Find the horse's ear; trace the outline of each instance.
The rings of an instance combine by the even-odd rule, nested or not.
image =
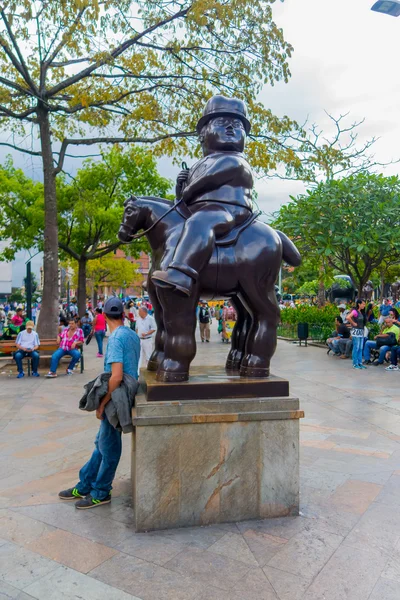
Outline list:
[[[125,207],[129,204],[133,203],[133,202],[137,201],[137,197],[136,197],[132,195],[132,196],[129,197],[124,203],[124,207]]]

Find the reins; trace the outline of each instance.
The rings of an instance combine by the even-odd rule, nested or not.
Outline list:
[[[177,202],[160,217],[147,229],[141,232],[132,236],[131,241],[134,240],[139,239],[144,236],[146,235],[157,225],[169,214],[176,209],[176,208],[182,201],[182,199],[181,199]]]

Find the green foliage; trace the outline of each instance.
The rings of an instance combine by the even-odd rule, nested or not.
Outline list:
[[[286,308],[281,310],[281,322],[285,324],[297,325],[299,323],[307,323],[310,325],[329,326],[331,331],[334,329],[335,317],[339,315],[339,311],[336,305],[328,304],[321,308],[316,306],[300,305],[295,308]]]
[[[150,152],[138,147],[132,147],[125,153],[119,147],[115,147],[104,153],[101,161],[87,160],[72,181],[68,182],[65,177],[58,179],[59,212],[58,216],[59,234],[59,247],[64,259],[66,255],[76,260],[83,258],[90,260],[98,258],[115,249],[119,244],[117,237],[118,228],[122,220],[124,202],[130,194],[165,196],[171,184],[157,173],[155,158]],[[11,260],[19,249],[34,248],[43,250],[44,213],[43,185],[28,178],[19,170],[14,168],[12,161],[8,159],[4,166],[0,167],[0,197],[1,201],[0,224],[0,238],[11,239],[12,243],[3,253],[4,258]],[[130,255],[137,255],[148,247],[141,241],[129,246]]]
[[[282,207],[277,215],[273,225],[282,230],[293,239],[301,252],[308,258],[339,273],[351,275],[360,290],[376,269],[384,263],[398,263],[400,256],[400,239],[398,232],[400,221],[400,182],[398,178],[363,173],[340,180],[334,180],[319,184],[316,188],[296,198],[292,198],[292,202]]]
[[[88,145],[105,141],[154,142],[156,153],[182,156],[195,152],[195,125],[206,100],[215,92],[246,99],[250,107],[255,138],[250,151],[258,165],[273,167],[277,162],[291,160],[281,141],[295,126],[286,116],[280,119],[256,101],[262,86],[290,78],[288,62],[293,50],[273,20],[272,5],[276,0],[183,0],[179,2],[172,0],[71,0],[67,2],[59,0],[4,0],[0,22],[0,64],[3,75],[0,84],[0,118],[3,129],[24,137],[38,128],[37,116],[42,119],[47,113],[55,143],[62,143],[62,153],[55,158],[61,168],[67,146]]]
[[[116,258],[112,255],[107,255],[100,259],[91,260],[88,265],[87,272],[87,293],[90,294],[93,289],[98,290],[101,286],[121,287],[125,288],[143,280],[143,276],[138,271],[135,265],[125,258]],[[74,271],[73,285],[77,288],[78,282],[78,272]]]
[[[13,288],[11,293],[8,298],[10,302],[24,303],[25,301],[25,296],[22,292],[21,288]]]

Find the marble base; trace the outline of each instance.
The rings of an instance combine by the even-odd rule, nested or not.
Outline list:
[[[143,531],[296,515],[299,511],[299,419],[305,415],[299,408],[299,399],[288,396],[284,397],[211,400],[148,402],[144,396],[138,396],[134,413],[132,475],[136,531]]]

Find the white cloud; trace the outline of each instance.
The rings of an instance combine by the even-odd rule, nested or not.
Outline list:
[[[367,119],[360,131],[360,141],[373,137],[380,138],[373,149],[379,163],[400,157],[399,139],[400,135],[400,80],[398,68],[398,60],[400,56],[400,19],[371,12],[372,0],[287,0],[282,4],[277,2],[274,6],[275,21],[283,29],[285,37],[295,48],[290,64],[292,76],[288,84],[280,83],[263,91],[261,98],[277,115],[286,114],[302,123],[307,118],[325,128],[328,123],[324,110],[336,115],[349,112],[351,121]],[[264,181],[257,184],[261,207],[268,212],[275,210],[293,194],[299,193],[299,184],[295,182],[272,182]],[[399,165],[391,165],[384,172],[388,175],[398,173]]]

